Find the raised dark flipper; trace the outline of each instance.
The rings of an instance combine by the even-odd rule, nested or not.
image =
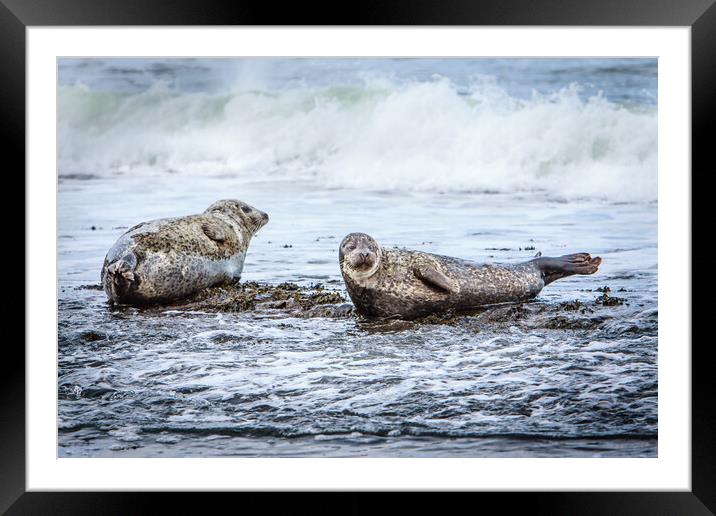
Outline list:
[[[541,257],[536,259],[535,262],[540,269],[545,285],[562,278],[576,274],[587,275],[595,273],[598,269],[601,262],[601,257],[596,257],[592,258],[589,253],[578,253],[557,257]]]
[[[121,302],[122,298],[126,295],[137,281],[136,275],[134,273],[137,263],[137,257],[132,253],[128,253],[120,259],[110,264],[106,264],[102,276],[103,285],[110,299],[115,302]]]

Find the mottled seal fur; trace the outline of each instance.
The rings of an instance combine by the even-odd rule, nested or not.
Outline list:
[[[542,257],[514,265],[480,264],[461,259],[411,250],[382,248],[371,236],[361,233],[351,233],[344,238],[339,247],[339,262],[347,290],[358,312],[364,315],[389,318],[412,319],[450,310],[467,310],[481,306],[500,303],[525,301],[536,296],[544,286],[558,279],[575,274],[591,274],[597,271],[601,258],[579,253],[554,258]]]
[[[139,224],[131,228],[121,236],[108,252],[102,270],[102,284],[109,299],[116,303],[137,305],[177,300],[227,280],[238,280],[242,272],[245,255],[252,236],[268,222],[268,215],[238,200],[223,200],[213,203],[204,213],[184,217],[159,219]]]

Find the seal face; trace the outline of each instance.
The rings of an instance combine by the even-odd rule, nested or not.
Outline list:
[[[121,236],[108,252],[102,270],[102,284],[109,299],[114,303],[139,305],[180,299],[207,287],[229,280],[236,280],[240,278],[247,249],[253,235],[268,222],[268,214],[238,200],[221,200],[212,204],[204,213],[184,217],[159,219],[139,224],[131,228]]]
[[[351,233],[344,238],[339,247],[339,263],[347,290],[358,312],[368,316],[411,319],[449,310],[466,310],[490,304],[522,301],[535,297],[545,285],[560,278],[575,274],[593,274],[598,268],[601,258],[579,253],[555,258],[541,257],[523,263],[510,265],[480,264],[456,258],[410,250],[382,248],[371,236],[363,233]]]

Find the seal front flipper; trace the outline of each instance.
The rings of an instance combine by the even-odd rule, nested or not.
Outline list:
[[[452,280],[443,273],[434,268],[426,266],[415,267],[413,271],[416,277],[429,287],[440,290],[450,294],[454,294],[458,292]]]
[[[208,221],[202,223],[201,227],[206,236],[213,240],[218,242],[222,242],[226,240],[229,236],[221,225],[217,222],[212,221]]]

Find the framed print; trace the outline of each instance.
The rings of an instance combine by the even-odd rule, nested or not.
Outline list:
[[[546,514],[588,506],[591,511],[707,513],[714,508],[712,422],[705,352],[692,333],[692,277],[711,263],[692,251],[692,170],[705,167],[706,131],[712,106],[715,8],[705,1],[679,8],[635,2],[630,7],[526,10],[516,3],[400,11],[384,8],[359,13],[355,20],[307,20],[305,15],[233,9],[198,12],[187,1],[167,14],[151,7],[88,9],[69,1],[61,13],[42,2],[6,2],[2,9],[7,138],[26,172],[26,350],[5,380],[10,397],[6,407],[4,508],[10,513],[133,505],[123,494],[63,494],[56,491],[180,491],[329,490],[551,491],[524,495]]]

